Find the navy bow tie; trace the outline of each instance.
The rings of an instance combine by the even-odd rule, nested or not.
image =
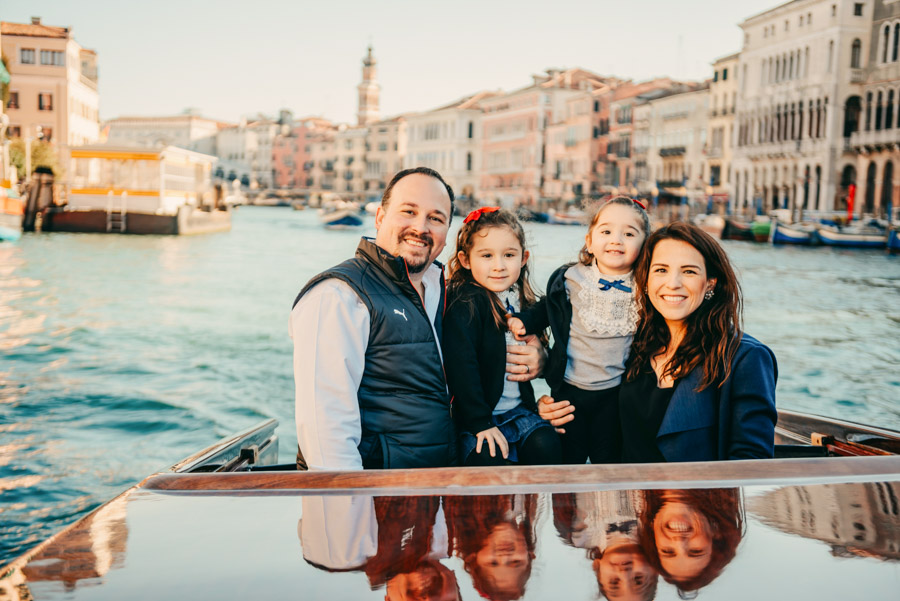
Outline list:
[[[607,525],[606,533],[611,534],[617,531],[622,533],[627,534],[638,525],[636,520],[630,520],[618,524],[614,523]]]
[[[603,278],[599,278],[598,283],[601,285],[600,290],[605,291],[609,290],[613,288],[626,292],[630,293],[632,291],[630,287],[624,285],[624,280],[618,279],[620,280],[609,281]]]

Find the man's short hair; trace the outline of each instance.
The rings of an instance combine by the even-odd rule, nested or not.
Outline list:
[[[438,172],[430,168],[421,166],[413,168],[401,170],[395,174],[387,186],[383,194],[381,202],[382,207],[386,209],[389,203],[392,191],[396,183],[400,180],[409,175],[416,174],[423,174],[437,179],[445,188],[448,194],[450,201],[450,213],[449,218],[452,219],[455,197],[452,188],[449,186]]]

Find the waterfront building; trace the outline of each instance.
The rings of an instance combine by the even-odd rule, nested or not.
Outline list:
[[[709,82],[697,83],[678,83],[667,89],[659,89],[640,95],[635,107],[636,116],[635,137],[638,141],[635,160],[641,167],[636,173],[636,187],[641,194],[652,196],[660,202],[675,204],[689,203],[696,206],[702,203],[705,197],[706,163],[703,152],[706,145],[709,108]]]
[[[739,59],[738,53],[720,58],[713,62],[713,76],[710,82],[709,97],[710,101],[707,138],[707,144],[705,149],[706,165],[707,200],[717,213],[725,213],[733,198],[732,175],[732,158],[735,139],[734,134],[735,111],[737,100],[737,70]]]
[[[105,122],[103,127],[106,132],[106,142],[117,146],[135,146],[156,148],[166,146],[174,146],[209,155],[217,155],[216,141],[219,129],[232,125],[190,113],[181,115],[148,117],[119,117]]]
[[[277,135],[273,143],[273,164],[275,187],[282,189],[289,189],[301,193],[306,193],[314,186],[313,169],[313,145],[322,140],[322,135],[334,129],[334,125],[326,119],[318,117],[307,117],[296,121],[287,125],[287,132]]]
[[[365,144],[365,168],[363,174],[363,186],[365,197],[367,201],[379,200],[388,183],[395,173],[403,168],[404,158],[407,152],[408,134],[408,126],[405,117],[401,116],[376,122],[369,123]]]
[[[282,126],[278,122],[261,116],[258,120],[250,122],[243,118],[238,125],[221,128],[217,135],[216,146],[221,168],[217,173],[224,173],[227,181],[238,179],[242,185],[253,189],[272,188],[274,183],[273,154],[273,146],[276,135],[280,133]]]
[[[856,166],[857,160],[848,139],[856,127],[857,109],[866,79],[865,57],[871,55],[873,1],[831,0],[795,0],[751,17],[740,23],[744,38],[738,66],[738,94],[736,120],[737,144],[732,165],[736,204],[742,209],[768,210],[773,208],[808,209],[823,211],[845,210],[851,181],[840,179],[847,166]]]
[[[896,184],[897,170],[900,166],[900,67],[900,5],[888,0],[877,0],[873,6],[873,21],[867,63],[864,67],[865,78],[861,95],[848,97],[844,104],[845,118],[844,136],[849,135],[849,145],[856,154],[856,162],[846,161],[839,167],[841,191],[853,181],[856,185],[854,212],[860,216],[864,214],[889,215],[900,206],[900,189]]]
[[[482,104],[484,100],[498,96],[499,92],[481,91],[432,110],[406,115],[407,146],[404,161],[404,168],[423,166],[439,171],[458,197],[481,198],[480,186],[482,130]]]
[[[580,202],[584,196],[596,191],[596,180],[594,172],[595,143],[599,136],[593,124],[594,109],[595,101],[590,90],[584,90],[566,99],[562,119],[547,126],[546,138],[542,196],[549,200],[570,203]]]
[[[376,61],[373,55],[372,46],[369,45],[366,56],[363,60],[362,80],[357,87],[358,97],[357,125],[362,126],[379,120],[379,102],[380,86],[377,81]]]
[[[505,206],[534,205],[538,203],[542,195],[547,127],[564,119],[568,100],[593,87],[598,87],[606,83],[607,79],[586,70],[574,68],[566,70],[549,69],[545,74],[533,76],[533,82],[529,86],[484,100],[482,122],[482,192],[487,202]]]
[[[310,142],[309,174],[312,180],[309,191],[309,200],[311,205],[318,206],[324,197],[334,193],[337,187],[336,178],[336,148],[335,137],[338,130],[335,127],[318,131]]]
[[[335,171],[334,190],[341,199],[362,202],[366,200],[365,185],[366,153],[366,141],[369,134],[369,127],[352,126],[340,125],[334,135],[334,165]]]
[[[33,17],[31,23],[25,24],[4,22],[0,23],[0,34],[3,54],[8,57],[10,78],[9,97],[5,108],[9,118],[8,136],[41,139],[56,146],[60,165],[66,171],[71,147],[96,142],[100,136],[97,56],[94,51],[83,47],[74,39],[71,28],[44,25],[39,17]]]

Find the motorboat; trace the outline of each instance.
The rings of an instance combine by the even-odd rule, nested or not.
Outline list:
[[[319,211],[321,221],[326,228],[331,229],[346,229],[359,227],[364,223],[360,213],[359,205],[353,202],[339,200],[330,202]]]
[[[888,251],[892,253],[900,253],[900,234],[897,227],[892,227],[888,233],[887,246]]]
[[[244,599],[258,595],[315,599],[539,599],[562,593],[578,598],[617,597],[625,590],[643,598],[742,598],[895,599],[900,541],[900,432],[782,410],[775,433],[777,459],[723,462],[351,471],[295,471],[293,464],[278,464],[277,422],[269,420],[223,440],[138,483],[0,569],[0,599],[201,598]],[[691,561],[676,561],[680,540],[691,544]]]

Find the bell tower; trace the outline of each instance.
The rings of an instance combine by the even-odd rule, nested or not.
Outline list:
[[[358,114],[357,112],[358,125],[364,125],[379,120],[379,99],[380,87],[376,80],[376,61],[373,56],[372,51],[372,46],[369,45],[366,57],[363,60],[362,79],[361,83],[357,86],[358,92]]]

